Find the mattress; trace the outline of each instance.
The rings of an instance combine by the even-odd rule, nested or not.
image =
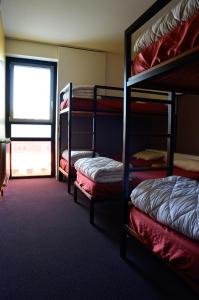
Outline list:
[[[63,158],[61,158],[60,161],[60,166],[67,174],[68,172],[68,161]],[[72,177],[75,177],[76,175],[76,171],[74,167],[74,165],[72,165],[71,168],[71,173]]]
[[[159,255],[162,259],[168,263],[195,289],[199,292],[199,243],[190,239],[179,233],[157,222],[138,209],[134,207],[131,207],[129,215],[129,231],[136,235],[143,243],[149,247],[152,252]]]
[[[153,171],[135,172],[132,174],[134,175],[133,178],[134,182],[133,186],[135,187],[136,186],[141,182],[148,179],[162,178],[165,177],[165,171],[163,170],[155,170]],[[180,168],[174,167],[173,171],[173,175],[186,177],[199,181],[199,172],[196,172],[184,170]]]
[[[117,198],[121,196],[122,196],[122,186],[123,186],[122,182],[104,183],[97,183],[92,180],[81,173],[77,171],[77,175],[76,180],[81,187],[88,193],[93,196],[99,199],[110,198]]]
[[[180,0],[176,6],[169,10],[166,14],[162,16],[151,26],[149,26],[147,30],[138,37],[134,45],[134,50],[135,54],[140,52],[146,48],[151,44],[157,41],[157,40],[173,30],[184,22],[188,21],[192,16],[196,15],[199,10],[199,0]]]
[[[167,177],[162,178],[145,180],[132,190],[130,197],[134,206],[142,211],[158,222],[167,226],[181,233],[189,238],[199,241],[199,181],[194,180],[186,177],[172,175]]]
[[[77,171],[77,179],[76,179],[80,186],[87,192],[93,196],[99,198],[112,198],[122,196],[123,184],[122,182],[110,183],[97,183],[92,180],[81,173]],[[143,181],[149,179],[162,178],[166,176],[166,172],[163,170],[156,170],[152,171],[146,171],[142,172],[136,171],[138,172],[133,172],[133,176],[132,180],[130,184],[130,191]],[[175,167],[174,168],[174,175],[188,177],[199,181],[199,172],[196,172],[188,171]],[[142,163],[140,166],[143,167]]]
[[[199,45],[199,25],[198,27],[199,19],[199,12],[198,12],[186,21],[182,22],[175,28],[148,46],[136,55],[132,63],[132,74],[135,75],[148,69],[167,60],[176,56]]]
[[[123,110],[123,99],[119,98],[109,99],[107,98],[97,99],[97,103],[96,107],[97,111],[106,112],[122,112]],[[168,110],[167,105],[163,104],[146,103],[132,102],[131,105],[131,111],[134,112],[161,112],[166,113]],[[76,111],[93,111],[94,107],[94,103],[93,99],[76,98],[72,98],[72,105],[71,110]],[[68,107],[68,101],[65,99],[61,101],[60,108],[62,110]]]

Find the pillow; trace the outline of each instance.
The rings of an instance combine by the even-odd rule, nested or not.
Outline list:
[[[147,161],[142,159],[138,159],[134,157],[132,157],[130,161],[130,163],[132,166],[133,167],[137,168],[141,167],[145,168],[143,167],[151,167],[151,161]]]
[[[137,159],[150,160],[156,160],[160,159],[164,157],[164,153],[160,151],[146,150],[139,152],[133,155],[133,157],[137,158]]]
[[[185,159],[174,159],[174,166],[178,167],[185,170],[190,171],[199,172],[199,160],[188,159],[184,158]]]
[[[82,158],[89,157],[91,158],[93,154],[93,151],[81,150],[77,151],[71,151],[71,160],[73,164],[79,159]],[[66,160],[68,160],[68,151],[67,149],[62,152],[62,157]],[[95,153],[95,156],[99,156],[99,154],[97,153]]]
[[[166,168],[167,167],[166,163],[162,162],[161,163],[157,162],[158,163],[152,163],[151,167],[154,168]]]

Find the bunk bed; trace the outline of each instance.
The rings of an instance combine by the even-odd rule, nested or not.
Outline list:
[[[86,85],[76,86],[73,87],[72,83],[68,83],[60,92],[59,101],[60,99],[60,104],[59,135],[58,133],[59,140],[58,144],[59,150],[59,180],[62,180],[63,175],[68,179],[68,192],[71,193],[71,185],[76,176],[74,165],[77,159],[84,157],[94,157],[96,154],[96,120],[97,116],[123,116],[123,88],[118,87],[97,85],[91,86]],[[167,115],[167,101],[158,100],[157,98],[161,96],[164,100],[165,94],[164,92],[160,93],[154,92],[155,99],[153,104],[150,100],[148,95],[152,92],[141,90],[135,90],[138,95],[135,99],[131,99],[131,112],[135,112],[137,114],[150,114]],[[72,135],[73,122],[72,117],[84,116],[92,118],[92,132],[80,130],[79,133],[83,135],[88,134],[92,134],[91,144],[93,145],[88,149],[78,149],[72,150]],[[66,122],[67,132],[67,149],[61,149],[61,140],[63,137],[62,130],[62,126],[60,126],[61,118],[67,114],[68,118]]]
[[[94,212],[95,204],[99,204],[103,202],[111,202],[116,201],[121,203],[122,191],[122,165],[121,168],[121,178],[113,182],[111,180],[107,180],[104,182],[99,182],[88,176],[88,174],[93,167],[92,165],[95,161],[85,158],[84,163],[87,164],[86,173],[84,168],[79,168],[78,164],[79,163],[75,164],[76,172],[76,179],[74,183],[74,201],[77,202],[77,192],[79,191],[85,195],[89,201],[90,213],[90,223],[93,224],[94,222]],[[152,118],[156,116],[163,118],[167,121],[168,110],[168,106],[167,93],[163,92],[143,90],[139,89],[134,90],[136,97],[131,97],[130,102],[130,114],[138,117],[138,123],[141,123],[141,132],[144,126],[140,117],[146,119],[146,116]],[[146,171],[149,169],[145,161],[145,164],[140,165],[141,162],[140,160],[136,160],[139,165],[137,165],[137,173],[136,175],[139,179],[139,172],[141,169]],[[162,171],[161,175],[165,177],[165,167],[160,165],[154,168],[154,172]],[[108,173],[106,162],[103,166],[101,165],[98,167],[103,171]],[[165,134],[160,133],[155,135],[156,138],[161,138]],[[135,164],[135,159],[134,160],[132,156],[131,162]],[[122,107],[119,108],[120,114],[123,110]],[[120,98],[120,104],[124,105],[123,104],[123,100],[122,102]],[[97,161],[101,159],[101,157],[95,159]],[[97,168],[95,164],[95,172],[97,172]],[[133,187],[135,186],[135,182],[133,181]],[[151,97],[154,97],[152,102]],[[150,163],[154,162],[151,159]],[[120,158],[120,162],[123,160]],[[151,172],[150,176],[153,174]],[[117,166],[117,162],[112,162],[116,163]],[[142,137],[142,133],[140,136]],[[122,140],[121,143],[122,146]]]
[[[162,201],[165,210],[158,213],[162,217],[167,209],[166,206],[166,201],[172,195],[164,196],[161,192],[165,183],[182,181],[183,185],[178,189],[180,202],[186,195],[187,187],[191,185],[195,187],[189,192],[189,196],[196,195],[195,204],[198,200],[198,181],[179,176],[171,176],[174,172],[173,162],[174,158],[175,140],[175,101],[176,93],[195,94],[199,95],[199,87],[198,83],[199,77],[199,30],[198,26],[199,16],[199,1],[186,1],[182,0],[175,9],[161,19],[171,21],[170,26],[171,32],[164,32],[164,26],[157,29],[156,24],[162,24],[160,19],[155,23],[154,28],[160,31],[155,31],[155,40],[153,40],[149,33],[150,29],[144,33],[142,37],[134,44],[139,45],[142,41],[146,42],[144,49],[139,49],[136,57],[132,61],[132,46],[133,34],[149,21],[153,17],[171,1],[157,1],[125,31],[125,66],[124,89],[124,117],[123,140],[123,217],[120,254],[124,258],[126,257],[127,247],[127,236],[134,237],[162,259],[176,272],[199,294],[199,245],[197,236],[193,237],[191,229],[191,235],[186,235],[180,225],[180,228],[173,227],[146,211],[139,205],[137,205],[137,194],[140,202],[146,200],[141,195],[156,194],[155,202]],[[136,170],[129,168],[129,162],[130,140],[131,134],[129,128],[130,117],[129,110],[129,100],[132,88],[155,89],[169,92],[168,100],[169,104],[167,146],[167,173],[168,177],[161,179],[147,180],[138,185],[132,192],[131,197],[133,204],[129,206],[130,193],[131,189],[129,185],[129,174]],[[182,18],[175,18],[180,22],[177,24],[172,23],[172,18],[177,13],[179,17],[182,12]],[[178,202],[175,198],[171,208],[179,209],[182,214],[181,207],[178,207]],[[148,197],[145,204],[153,209],[150,197]],[[194,216],[198,215],[198,206],[192,207]],[[185,202],[186,207],[191,206],[191,203],[188,196]],[[158,33],[162,32],[164,33],[161,37]],[[151,40],[148,45],[146,40]],[[173,40],[175,45],[170,44]],[[184,184],[184,190],[181,188]],[[197,225],[198,221],[195,219]]]
[[[98,166],[98,159],[99,161],[103,158],[98,156],[95,160],[87,158],[81,159],[75,164],[76,172],[76,179],[74,185],[74,201],[77,202],[77,190],[79,190],[89,199],[90,209],[90,223],[93,224],[94,222],[94,207],[96,203],[119,201],[121,200],[123,191],[122,172],[122,163],[120,162],[116,162],[116,167],[118,163],[119,163],[121,168],[120,169],[120,176],[114,182],[111,177],[116,176],[110,172],[107,167],[109,163],[110,158],[104,158],[108,161],[102,165]],[[129,160],[130,166],[134,168],[134,171],[129,181],[130,189],[134,189],[138,184],[147,179],[164,178],[166,175],[167,168],[165,166],[165,160],[160,155],[160,159],[154,158],[149,160],[139,159],[133,157]],[[182,176],[194,179],[199,181],[199,157],[193,156],[187,158],[187,155],[179,154],[175,154],[178,156],[179,155],[181,159],[175,159],[176,163],[174,167],[173,172],[176,176]],[[102,180],[98,180],[91,175],[98,173],[96,172],[102,172],[109,175],[110,179]],[[192,163],[196,161],[197,163],[197,168],[193,167],[187,169],[186,164],[190,162]],[[154,150],[158,153],[162,153],[166,151],[164,151]]]
[[[76,172],[74,168],[74,164],[79,158],[86,157],[94,157],[97,155],[96,150],[96,119],[97,115],[118,115],[122,116],[122,99],[119,94],[124,89],[117,87],[95,85],[91,86],[85,85],[77,86],[73,87],[72,83],[70,82],[61,90],[59,98],[60,100],[60,104],[59,135],[58,149],[59,155],[59,180],[62,180],[63,175],[68,179],[68,193],[71,193],[71,185],[76,176]],[[80,130],[78,133],[82,136],[91,135],[91,147],[86,149],[76,149],[72,150],[73,125],[73,117],[77,117],[82,116],[90,117],[92,122],[92,130],[88,131]],[[68,118],[66,122],[67,132],[67,149],[61,149],[62,130],[62,126],[60,126],[61,119],[66,113]],[[117,93],[117,96],[110,96],[113,92]]]

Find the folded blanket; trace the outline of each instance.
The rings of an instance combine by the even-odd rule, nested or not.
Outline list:
[[[79,160],[81,158],[90,157],[91,159],[93,155],[93,151],[90,151],[81,150],[77,151],[71,151],[71,161],[73,165],[77,160]],[[63,151],[62,156],[65,160],[68,160],[68,151],[67,149]],[[99,156],[99,154],[97,153],[95,153],[95,156]]]
[[[94,97],[94,92],[92,91],[90,92],[89,90],[88,92],[84,91],[77,91],[79,92],[74,92],[72,93],[72,97],[76,98],[80,98],[93,99]],[[65,93],[63,96],[63,100],[68,100],[69,98],[69,93]]]
[[[155,42],[162,37],[173,30],[178,26],[182,24],[182,22],[185,22],[199,11],[199,0],[181,0],[179,3],[164,16],[160,18],[139,37],[136,41],[134,45],[134,52],[137,53],[141,52],[151,44]]]
[[[94,158],[83,158],[76,161],[75,165],[75,169],[92,180],[96,182],[106,183],[122,181],[122,175],[123,165],[122,163],[109,158],[103,157],[98,157]]]
[[[72,97],[77,98],[83,98],[90,99],[94,99],[94,86],[92,85],[81,85],[73,87],[72,92]],[[63,100],[68,100],[69,96],[69,94],[67,91],[63,96]],[[98,89],[98,94],[103,95],[105,95],[105,91],[102,89]],[[101,96],[98,95],[97,98],[100,99],[101,99]]]
[[[131,199],[134,205],[145,213],[150,215],[150,217],[165,225],[170,227],[175,230],[180,232],[188,237],[199,241],[199,182],[194,180],[179,176],[169,176],[169,177],[158,179],[154,179],[146,180],[139,184],[131,193]]]
[[[73,92],[72,97],[76,98],[89,99],[94,99],[94,93],[92,92],[77,92],[79,93],[74,93]],[[69,94],[67,93],[66,92],[63,96],[63,100],[68,100],[69,98]],[[101,99],[103,97],[98,95],[97,98],[97,99]]]
[[[77,91],[81,90],[92,91],[94,90],[94,85],[78,85],[73,87],[73,91]]]

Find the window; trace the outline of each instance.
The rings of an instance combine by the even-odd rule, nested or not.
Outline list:
[[[7,90],[7,128],[6,133],[7,137],[11,137],[11,177],[32,176],[53,176],[55,172],[55,110],[57,64],[53,62],[35,60],[21,59],[11,57],[7,59],[7,82],[6,86]]]

